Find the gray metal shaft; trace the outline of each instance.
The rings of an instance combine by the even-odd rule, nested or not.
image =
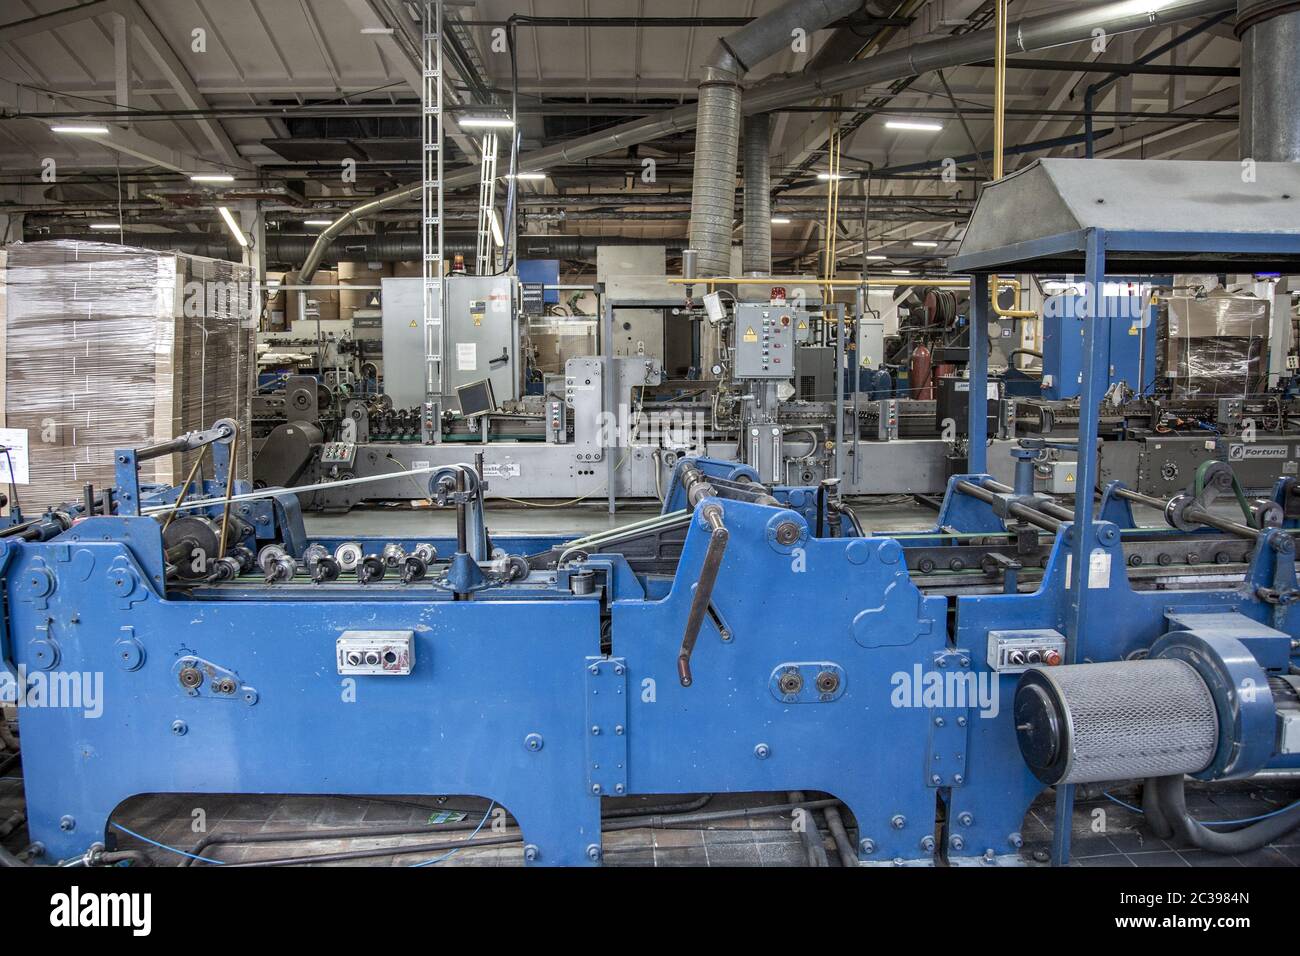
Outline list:
[[[745,96],[741,109],[746,113],[765,112],[881,82],[988,59],[995,54],[995,30],[982,30],[958,37],[923,42],[892,52],[787,80],[769,83]],[[1092,40],[1097,29],[1110,37],[1234,9],[1237,0],[1175,0],[1162,7],[1125,0],[1115,0],[1021,20],[1008,26],[1008,50],[1012,53],[1040,50],[1067,43]],[[575,162],[696,128],[696,104],[691,104],[520,156],[519,172],[541,171],[554,164]],[[333,240],[358,222],[384,210],[412,201],[420,195],[420,183],[393,190],[357,207],[324,229],[304,260],[300,281],[307,282],[319,267]],[[476,185],[479,177],[478,167],[469,167],[443,178],[446,189]],[[700,275],[708,275],[701,264]]]
[[[1061,521],[1020,503],[1011,503],[1007,509],[1008,514],[1020,518],[1033,525],[1054,534],[1060,529]],[[995,496],[992,491],[968,481],[959,481],[956,486],[958,490],[986,503],[992,504]]]

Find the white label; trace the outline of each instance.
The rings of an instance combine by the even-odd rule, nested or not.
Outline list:
[[[1087,585],[1089,589],[1109,589],[1111,564],[1111,556],[1108,551],[1099,548],[1093,550],[1090,555]]]
[[[429,461],[413,460],[411,466],[413,471],[419,471],[423,469],[427,469],[431,467],[431,463]]]
[[[503,462],[499,463],[489,463],[484,465],[484,478],[516,478],[520,476],[521,470],[519,463],[515,462]]]
[[[456,347],[457,365],[457,371],[477,371],[477,347],[476,343],[471,343],[457,343]]]
[[[6,450],[0,452],[0,483],[28,484],[29,480],[28,429],[8,428],[0,428],[0,447]]]

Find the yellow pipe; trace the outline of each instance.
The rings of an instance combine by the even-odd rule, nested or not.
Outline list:
[[[990,296],[991,306],[996,315],[1005,318],[1012,318],[1035,319],[1039,317],[1037,312],[1032,310],[1004,309],[999,305],[997,292],[1003,287],[1008,287],[1013,289],[1018,303],[1023,289],[1018,279],[999,277],[994,276],[994,282],[990,288]]]

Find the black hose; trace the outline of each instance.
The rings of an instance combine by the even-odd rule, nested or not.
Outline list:
[[[1191,817],[1187,812],[1183,778],[1180,774],[1156,778],[1156,798],[1160,810],[1179,836],[1196,847],[1211,852],[1231,855],[1255,850],[1267,845],[1300,825],[1300,802],[1276,815],[1230,832],[1219,832],[1209,829]]]
[[[1173,836],[1173,828],[1160,808],[1157,792],[1158,778],[1153,777],[1146,780],[1143,784],[1141,798],[1141,804],[1144,817],[1153,832],[1158,838],[1166,840]]]
[[[857,851],[848,834],[838,807],[827,807],[824,812],[827,827],[834,841],[842,867],[854,867],[858,865],[858,858]]]

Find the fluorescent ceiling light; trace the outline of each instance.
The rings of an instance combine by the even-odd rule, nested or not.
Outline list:
[[[864,257],[868,261],[885,261],[888,257],[884,255],[874,254],[869,254]]]
[[[911,244],[916,247],[930,248],[934,248],[938,247],[939,243],[935,241],[918,240],[914,240]]]
[[[490,224],[492,236],[494,242],[498,248],[503,248],[505,243],[501,225],[500,218],[495,208],[491,213],[490,220]]]
[[[240,246],[245,248],[249,245],[247,238],[232,215],[228,207],[224,206],[219,206],[218,211],[229,230],[236,239]]]
[[[898,130],[906,130],[930,132],[938,132],[943,130],[943,124],[934,122],[915,120],[888,120],[885,124],[886,128]]]
[[[891,273],[895,275],[907,276],[912,275],[910,271],[906,269],[892,269]]]
[[[117,231],[120,227],[118,223],[112,222],[93,222],[89,224],[89,228],[96,230],[108,230]]]
[[[190,179],[194,182],[221,182],[226,183],[234,181],[234,176],[230,174],[216,173],[205,173],[201,174],[191,174]]]
[[[50,127],[53,133],[64,134],[99,135],[107,134],[109,131],[106,126],[98,125],[58,125]]]
[[[546,180],[547,174],[543,172],[538,171],[534,172],[520,172],[513,175],[514,180]]]
[[[303,225],[307,226],[326,227],[332,225],[334,221],[330,220],[311,219],[309,220],[304,220]]]
[[[836,180],[841,180],[847,178],[843,175],[833,174],[829,172],[820,172],[816,175],[819,180],[828,181],[833,179]]]
[[[394,29],[390,27],[365,27],[360,30],[361,35],[375,35],[392,36],[394,33]]]
[[[770,221],[772,225],[773,224],[789,224],[793,221],[789,218],[785,217],[772,217]]]
[[[463,128],[510,128],[514,126],[514,122],[510,118],[494,117],[465,117],[457,120],[457,124]]]

